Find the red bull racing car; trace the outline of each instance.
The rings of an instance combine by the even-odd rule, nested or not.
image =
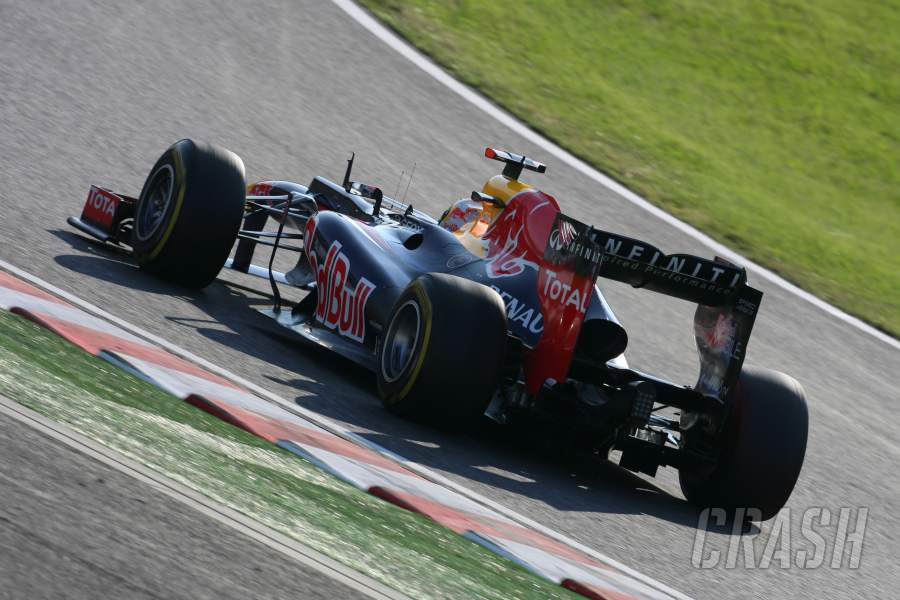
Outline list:
[[[685,498],[701,506],[756,508],[758,519],[769,519],[786,503],[799,474],[805,454],[808,423],[805,395],[797,382],[784,374],[745,366],[743,360],[762,294],[748,284],[745,270],[724,260],[665,253],[650,243],[594,228],[562,213],[554,197],[520,180],[523,171],[543,173],[546,166],[525,156],[488,148],[484,155],[503,164],[502,171],[435,219],[382,193],[381,188],[352,180],[352,157],[341,184],[317,176],[307,185],[282,180],[246,184],[242,160],[228,150],[190,140],[180,140],[159,157],[137,198],[92,186],[81,216],[68,219],[71,225],[100,240],[130,247],[138,264],[148,272],[195,289],[210,284],[223,267],[270,279],[275,304],[265,313],[283,327],[373,370],[384,407],[399,415],[462,428],[486,417],[502,424],[537,418],[566,422],[594,454],[621,450],[620,466],[653,476],[661,464],[678,468]],[[624,357],[628,336],[601,292],[597,278],[607,278],[698,304],[693,325],[701,366],[695,385],[679,385],[631,368]],[[296,253],[296,265],[285,273],[272,270],[275,254]],[[309,292],[293,305],[283,301],[278,286],[291,286]],[[268,251],[268,268],[252,262],[261,245]]]

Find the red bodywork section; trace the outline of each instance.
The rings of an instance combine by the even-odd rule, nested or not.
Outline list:
[[[488,263],[487,270],[488,277],[493,279],[520,275],[527,269],[539,270],[547,240],[556,215],[560,210],[556,201],[552,196],[536,190],[526,190],[515,195],[503,211],[486,231],[483,237],[488,243],[485,257]]]
[[[559,206],[552,196],[538,190],[526,190],[515,195],[503,212],[483,236],[489,242],[486,254],[488,277],[493,279],[518,276],[530,268],[536,271],[537,294],[544,323],[543,333],[536,346],[525,353],[524,364],[527,393],[535,394],[547,379],[565,382],[587,309],[591,301],[596,271],[589,273],[577,273],[575,256],[555,261],[551,249],[558,251],[569,246],[575,237],[575,230],[566,221],[558,220]]]

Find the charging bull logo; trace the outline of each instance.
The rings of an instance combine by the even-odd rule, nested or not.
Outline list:
[[[365,335],[365,306],[376,286],[364,277],[359,277],[354,288],[349,285],[350,261],[341,250],[342,246],[339,241],[333,241],[325,257],[324,264],[319,265],[317,254],[311,251],[313,235],[307,235],[304,240],[311,269],[316,277],[318,296],[315,318],[326,328],[335,329],[342,335],[359,342],[363,342]],[[314,232],[314,225],[310,226],[311,218],[307,225],[307,234]]]
[[[559,211],[558,203],[552,197],[536,190],[529,189],[514,195],[500,215],[487,230],[483,236],[486,243],[485,261],[486,275],[492,279],[517,276],[528,270],[538,271],[543,259],[544,250],[556,215]]]
[[[538,263],[527,259],[528,248],[519,242],[525,228],[525,224],[516,208],[508,208],[488,231],[485,236],[488,242],[487,259],[485,264],[487,276],[493,279],[519,275],[528,268],[538,271]]]

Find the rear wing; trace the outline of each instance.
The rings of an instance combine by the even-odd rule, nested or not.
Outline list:
[[[544,257],[556,264],[564,263],[568,254],[581,257],[582,269],[586,273],[596,264],[596,275],[697,303],[712,306],[732,303],[747,282],[745,270],[718,258],[711,260],[687,254],[667,255],[651,244],[632,238],[595,229],[560,213],[552,230]]]
[[[533,353],[532,363],[535,374],[529,386],[533,394],[548,379],[565,381],[596,277],[608,278],[699,304],[694,319],[694,331],[702,368],[694,390],[724,401],[736,382],[762,294],[748,285],[745,270],[719,258],[712,260],[686,254],[666,254],[651,244],[632,238],[596,229],[558,212],[549,235],[538,279],[538,293],[544,315],[545,330]]]

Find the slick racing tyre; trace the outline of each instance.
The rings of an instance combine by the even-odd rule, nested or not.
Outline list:
[[[505,353],[507,330],[506,313],[503,301],[495,291],[486,286],[452,275],[431,273],[422,276],[413,281],[400,296],[377,347],[377,380],[379,394],[386,408],[393,413],[425,421],[447,428],[458,428],[474,424],[484,412],[498,384]]]
[[[721,437],[720,459],[713,468],[697,469],[681,469],[679,473],[681,488],[686,498],[696,506],[724,508],[729,511],[742,507],[748,509],[748,519],[757,517],[749,509],[760,510],[762,520],[770,519],[785,505],[793,489],[804,461],[808,431],[808,412],[804,391],[795,379],[776,371],[745,366],[740,374],[733,399],[734,405]]]
[[[140,268],[170,281],[192,288],[203,288],[214,280],[226,261],[241,224],[245,200],[244,166],[240,158],[228,150],[209,144],[184,139],[171,146],[157,161],[145,182],[135,208],[132,247]]]

